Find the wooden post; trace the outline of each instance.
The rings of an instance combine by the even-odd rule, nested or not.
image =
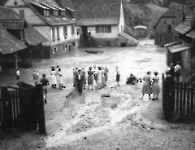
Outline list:
[[[10,99],[9,98],[8,90],[6,86],[2,86],[1,89],[2,98],[3,112],[3,122],[2,127],[3,131],[10,132],[11,132],[13,126],[13,122],[12,109],[12,104]]]
[[[39,130],[39,134],[46,134],[46,130],[45,119],[44,104],[43,93],[42,84],[36,84],[36,97],[39,104],[38,107],[39,105],[38,112],[38,118]]]
[[[15,69],[18,69],[18,56],[16,51],[14,55],[15,59]]]

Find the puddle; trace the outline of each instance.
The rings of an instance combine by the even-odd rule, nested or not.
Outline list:
[[[80,105],[85,103],[85,99],[84,101],[85,97],[85,94],[82,94],[80,97],[79,93],[77,93],[73,94],[69,99],[68,98],[65,104],[65,107],[71,107]]]
[[[103,97],[102,100],[102,106],[105,108],[109,107],[113,109],[117,107],[118,102],[117,98],[109,97]]]

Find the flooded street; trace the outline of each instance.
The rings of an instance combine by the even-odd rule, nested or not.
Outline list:
[[[145,75],[147,71],[155,71],[159,72],[161,87],[161,77],[167,68],[166,63],[166,53],[165,49],[155,46],[153,40],[141,40],[137,47],[133,47],[85,48],[79,49],[74,51],[69,54],[63,55],[57,58],[36,63],[34,69],[39,69],[40,74],[45,73],[50,79],[50,66],[61,66],[66,90],[61,90],[49,88],[48,92],[48,103],[45,107],[46,126],[47,136],[40,136],[33,134],[25,134],[19,139],[9,141],[2,144],[7,150],[26,148],[28,149],[57,150],[143,150],[170,150],[174,149],[181,150],[191,150],[195,149],[195,139],[194,127],[184,126],[180,125],[175,128],[172,128],[176,126],[163,120],[162,111],[161,107],[162,103],[161,95],[159,101],[150,101],[146,95],[143,100],[140,99],[142,86],[142,82],[135,85],[126,85],[126,78],[132,73],[137,77],[141,78]],[[109,71],[107,87],[100,90],[84,90],[82,96],[77,93],[72,95],[68,100],[65,96],[72,90],[73,74],[72,69],[76,67],[80,68],[84,67],[86,71],[92,65],[107,67]],[[115,87],[116,84],[115,79],[116,74],[115,69],[117,65],[121,74],[121,82],[119,87]],[[28,70],[26,74],[23,78],[26,82],[32,83],[32,70]],[[104,52],[96,54],[86,53],[85,50],[99,50]],[[110,97],[102,97],[103,94],[110,94]],[[14,78],[10,77],[10,83]]]

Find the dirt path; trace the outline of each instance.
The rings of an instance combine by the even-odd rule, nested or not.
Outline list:
[[[141,94],[142,82],[135,85],[125,85],[126,79],[131,72],[138,77],[143,77],[147,71],[158,71],[160,75],[165,71],[166,67],[165,50],[161,48],[154,46],[152,40],[144,40],[136,47],[114,48],[100,48],[105,52],[100,54],[89,54],[85,53],[85,49],[80,49],[75,51],[69,56],[61,56],[57,58],[36,63],[34,69],[39,69],[40,73],[44,73],[49,74],[51,66],[60,66],[63,74],[66,86],[66,90],[61,90],[49,88],[48,99],[48,103],[45,108],[47,136],[41,136],[36,133],[28,133],[19,138],[3,141],[0,145],[0,149],[15,150],[27,149],[58,150],[91,150],[119,150],[141,149],[145,150],[168,149],[195,149],[194,139],[195,135],[193,126],[183,125],[178,126],[165,122],[162,118],[161,97],[159,101],[149,101],[146,95],[142,101],[140,98]],[[90,91],[92,90],[84,90],[82,96],[75,94],[68,100],[65,95],[72,90],[72,71],[73,67],[83,67],[87,68],[94,65],[107,66],[109,70],[109,78],[108,85],[105,89]],[[121,73],[121,87],[111,88],[115,86],[115,66],[118,66]],[[27,82],[32,83],[32,70],[23,70],[23,75],[22,79]],[[9,83],[13,84],[14,80],[14,76],[10,76]],[[110,93],[110,97],[101,97],[102,94]],[[7,78],[0,77],[5,83]]]

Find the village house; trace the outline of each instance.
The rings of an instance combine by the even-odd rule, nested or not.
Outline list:
[[[0,57],[1,61],[1,65],[9,66],[8,62],[11,61],[13,65],[15,61],[15,67],[18,68],[18,58],[20,59],[24,58],[25,59],[31,58],[32,55],[36,56],[40,58],[41,54],[33,50],[33,48],[41,48],[41,42],[45,42],[48,40],[45,38],[22,18],[13,10],[5,7],[0,7],[0,24],[1,28],[0,41],[0,53],[1,51]]]
[[[136,44],[138,40],[124,32],[125,26],[124,18],[123,5],[121,0],[89,0],[76,0],[71,0],[72,3],[76,11],[77,22],[77,26],[80,26],[82,30],[81,46],[85,47],[85,46],[89,47],[98,46],[118,46],[122,44],[126,44],[128,40],[132,41],[132,39],[136,41]],[[121,36],[126,40],[122,39],[122,41],[119,40],[119,34],[120,34],[123,33]],[[131,39],[127,39],[125,38],[131,37]]]
[[[175,65],[177,61],[180,61],[182,66],[183,73],[183,77],[184,75],[186,81],[190,81],[190,83],[193,83],[192,80],[195,81],[195,76],[194,78],[195,70],[195,20],[194,22],[195,19],[192,11],[186,8],[184,9],[183,18],[182,16],[183,19],[181,23],[177,26],[176,25],[175,30],[179,35],[179,39],[176,41],[169,43],[165,45],[167,49],[167,64],[174,63]]]
[[[168,43],[172,42],[178,39],[178,33],[173,29],[181,22],[182,16],[182,8],[178,6],[173,6],[166,12],[161,16],[157,22],[154,27],[154,34],[155,44],[162,46],[163,46]]]
[[[68,0],[8,0],[4,1],[4,5],[8,7],[13,9],[15,11],[22,17],[38,31],[49,41],[42,43],[42,54],[43,58],[51,58],[66,52],[70,51],[78,46],[78,41],[80,37],[79,33],[77,32],[77,28],[75,27],[76,21],[74,17],[75,10],[72,6],[70,1]],[[63,4],[63,7],[59,6]]]

